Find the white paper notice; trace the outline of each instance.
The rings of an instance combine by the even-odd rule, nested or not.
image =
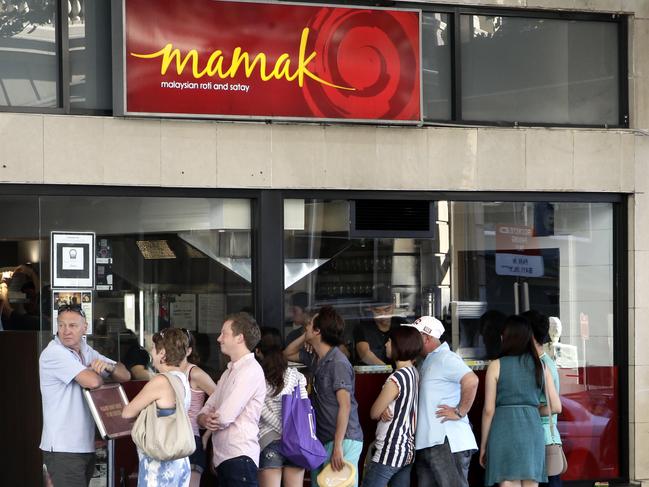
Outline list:
[[[171,326],[178,328],[185,328],[189,330],[196,330],[196,300],[194,294],[181,294],[175,296],[175,301],[170,304]]]
[[[208,333],[212,334],[219,333],[225,316],[225,296],[222,294],[198,294],[198,310],[199,308],[198,331],[201,333]]]
[[[62,270],[84,270],[84,247],[64,247],[62,251]]]

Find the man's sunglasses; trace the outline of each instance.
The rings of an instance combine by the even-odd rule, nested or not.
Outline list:
[[[74,304],[65,304],[58,307],[58,313],[60,314],[64,312],[73,312],[78,314],[84,318],[86,318],[86,317],[85,313],[80,305]]]

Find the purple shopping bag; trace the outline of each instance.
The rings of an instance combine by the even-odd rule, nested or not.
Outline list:
[[[315,469],[322,465],[327,457],[326,450],[316,436],[316,427],[315,414],[310,401],[308,398],[301,399],[300,387],[296,386],[292,393],[282,396],[282,435],[280,447],[281,454],[291,462],[306,469]]]

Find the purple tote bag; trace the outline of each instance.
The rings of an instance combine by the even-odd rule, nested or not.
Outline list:
[[[308,398],[301,399],[300,387],[296,386],[291,394],[282,395],[282,437],[280,447],[281,454],[291,462],[306,469],[315,469],[322,465],[327,457],[327,453],[322,444],[316,437],[316,430],[315,413]]]

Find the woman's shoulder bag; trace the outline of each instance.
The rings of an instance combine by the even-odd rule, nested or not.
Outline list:
[[[550,444],[546,446],[546,471],[548,476],[555,476],[564,474],[567,470],[568,466],[567,460],[561,444]],[[544,376],[544,387],[548,410],[549,423],[551,435],[553,437],[553,431],[556,427],[553,421],[553,417],[551,405],[551,400],[548,392],[547,381],[545,381],[545,364],[543,364]]]
[[[184,405],[184,397],[181,387],[174,375],[169,373],[163,373],[173,388],[176,399],[176,409],[174,413],[168,416],[158,416],[157,407],[154,401],[141,411],[134,424],[131,434],[133,440],[137,447],[148,457],[161,461],[168,461],[187,457],[195,451],[195,442],[189,418]]]

